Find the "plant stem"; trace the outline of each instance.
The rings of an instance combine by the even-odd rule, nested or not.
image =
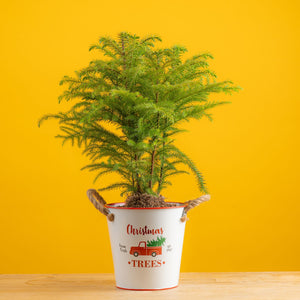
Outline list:
[[[149,182],[149,188],[152,188],[152,179],[154,168],[154,162],[156,151],[156,146],[155,146],[151,156],[151,162],[150,177],[151,175]]]
[[[137,188],[137,192],[140,193],[142,192],[139,180],[139,175],[140,174],[136,173]],[[138,161],[138,156],[136,153],[134,158],[137,164]]]
[[[164,152],[163,153],[163,155],[161,161],[161,165],[159,179],[157,191],[157,195],[158,194],[160,193],[160,189],[162,182],[163,173],[164,165]],[[163,142],[163,152],[164,150],[165,144],[165,142]]]
[[[152,180],[154,168],[154,162],[156,153],[156,149],[157,147],[155,144],[154,149],[151,156],[151,164],[150,173],[149,188],[152,188]],[[157,128],[159,128],[160,115],[158,112],[157,123]],[[159,93],[157,92],[156,91],[155,102],[158,103],[158,99]],[[155,141],[157,137],[153,138],[152,142],[154,142]]]

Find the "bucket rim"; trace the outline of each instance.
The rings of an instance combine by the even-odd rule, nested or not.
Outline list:
[[[186,203],[178,202],[168,202],[166,203],[175,204],[179,204],[175,206],[165,207],[127,207],[121,206],[125,204],[125,202],[117,202],[115,203],[108,203],[104,205],[106,208],[113,209],[118,209],[143,210],[151,210],[166,209],[170,209],[183,208],[187,206],[187,204]]]

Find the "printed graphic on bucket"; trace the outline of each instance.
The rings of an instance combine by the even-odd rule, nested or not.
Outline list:
[[[166,237],[160,236],[156,234],[160,234],[164,232],[163,228],[155,229],[151,229],[146,225],[143,227],[135,228],[129,224],[127,226],[127,234],[129,235],[157,235],[156,240],[155,238],[151,239],[145,239],[141,240],[135,245],[129,245],[129,254],[135,257],[146,256],[150,256],[154,258],[158,256],[163,254],[163,247],[166,242]],[[128,261],[128,264],[133,267],[144,268],[159,267],[166,263],[165,261],[157,260],[150,260],[145,258],[141,258],[138,260],[133,259]],[[127,253],[126,245],[119,243],[120,251],[124,253]],[[171,245],[167,245],[167,251],[171,251],[172,249]]]
[[[138,246],[132,246],[129,253],[136,257],[140,255],[150,255],[153,257],[157,256],[162,254],[162,247],[166,240],[166,238],[162,237],[158,237],[156,238],[158,239],[145,242],[147,241],[140,241]]]
[[[157,236],[157,239],[150,240],[144,241],[140,241],[138,245],[139,246],[132,246],[130,249],[129,253],[135,257],[142,256],[151,256],[154,258],[158,255],[162,255],[162,246],[165,244],[166,238]],[[149,260],[150,259],[140,260],[142,259],[136,260],[134,259],[127,262],[133,267],[144,268],[162,267],[161,266],[166,262],[159,259]]]

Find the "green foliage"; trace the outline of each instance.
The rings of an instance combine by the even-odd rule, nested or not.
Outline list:
[[[62,139],[63,143],[68,141],[83,148],[83,152],[92,163],[82,168],[97,172],[95,181],[104,174],[115,173],[120,174],[120,182],[115,182],[107,187],[103,187],[99,190],[109,190],[115,188],[120,188],[123,194],[137,193],[159,194],[163,188],[171,184],[169,177],[186,172],[181,170],[179,166],[186,165],[195,176],[201,192],[207,192],[203,177],[193,162],[184,153],[174,146],[173,136],[182,131],[180,127],[183,121],[205,117],[211,119],[210,109],[228,102],[215,102],[207,100],[211,93],[224,93],[229,94],[240,89],[230,81],[216,82],[216,74],[209,69],[208,61],[213,57],[208,53],[196,55],[183,61],[182,55],[188,50],[180,45],[169,48],[156,48],[156,43],[162,40],[157,36],[150,36],[143,38],[122,31],[115,40],[110,37],[101,37],[98,43],[91,46],[89,50],[97,50],[109,58],[92,60],[87,67],[75,72],[75,77],[66,76],[60,81],[61,85],[67,85],[67,89],[59,97],[59,102],[73,100],[74,104],[69,111],[46,115],[39,121],[39,125],[45,120],[53,118],[58,120],[61,132],[57,137]]]
[[[166,238],[164,237],[158,237],[156,238],[158,239],[154,240],[147,241],[147,247],[156,247],[163,246],[166,240]]]

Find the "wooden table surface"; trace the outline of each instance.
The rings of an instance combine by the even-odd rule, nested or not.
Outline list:
[[[0,299],[3,300],[27,300],[61,299],[66,300],[73,299],[80,300],[99,299],[107,300],[116,299],[120,300],[151,299],[173,299],[190,300],[194,299],[209,300],[217,299],[228,300],[272,300],[300,300],[300,272],[240,272],[238,273],[181,273],[180,285],[176,289],[157,291],[131,291],[121,290],[115,287],[113,274],[60,274],[0,275]]]

